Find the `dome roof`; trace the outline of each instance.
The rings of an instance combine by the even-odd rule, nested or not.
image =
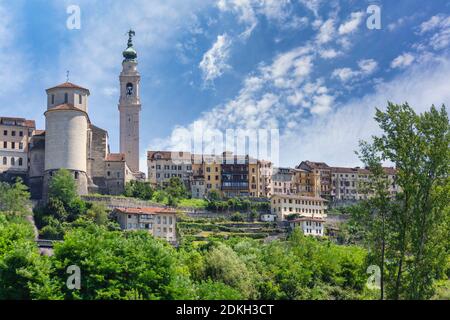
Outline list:
[[[127,47],[123,52],[123,57],[127,60],[132,60],[137,58],[137,53],[135,49],[131,46]]]

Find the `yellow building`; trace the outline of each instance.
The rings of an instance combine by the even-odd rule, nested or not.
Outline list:
[[[313,170],[299,169],[295,169],[293,177],[292,176],[293,181],[292,185],[296,193],[303,196],[317,197],[320,196],[321,187],[320,182],[320,174]]]

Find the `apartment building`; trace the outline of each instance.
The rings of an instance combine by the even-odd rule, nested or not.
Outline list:
[[[359,192],[360,188],[360,168],[332,167],[332,182],[331,199],[336,200],[361,200],[364,196]],[[367,169],[367,172],[361,172],[362,176],[367,175],[367,177],[370,173]]]
[[[9,176],[23,176],[24,178],[28,175],[29,165],[29,142],[36,128],[34,120],[27,120],[22,118],[0,117],[0,175],[5,179],[9,179]]]
[[[272,179],[273,188],[272,186],[273,195],[288,195],[295,194],[296,192],[293,179],[295,174],[294,169],[290,168],[275,168],[273,172]]]
[[[221,195],[222,173],[222,164],[223,160],[222,156],[210,155],[204,155],[202,164],[204,175],[205,195],[208,195],[212,190],[216,191]]]
[[[364,200],[371,197],[373,195],[363,187],[369,183],[372,175],[369,169],[357,167],[353,168],[339,167],[332,167],[332,182],[331,199],[334,201],[355,201]],[[383,169],[387,179],[388,179],[388,192],[392,197],[400,191],[400,189],[396,182],[396,172],[395,168],[389,167],[384,167]]]
[[[221,174],[221,188],[223,196],[228,197],[237,197],[250,196],[249,186],[250,188],[249,179],[249,164],[248,157],[238,156],[232,156],[224,154],[224,160],[221,166],[222,171]]]
[[[289,223],[292,230],[298,228],[302,231],[304,235],[314,236],[319,237],[324,236],[324,229],[325,219],[321,218],[311,217],[303,217],[290,221]]]
[[[269,198],[272,196],[273,192],[273,183],[272,179],[273,175],[273,166],[272,162],[264,160],[258,160],[259,176],[259,192],[258,197],[265,197]]]
[[[155,186],[165,186],[170,178],[175,177],[179,177],[185,184],[189,190],[193,174],[192,169],[192,157],[191,153],[187,152],[156,151],[148,151],[147,154],[148,176],[148,181]]]
[[[316,170],[298,169],[294,169],[292,185],[293,190],[299,195],[305,196],[316,197],[320,196],[321,187],[320,180],[320,174]]]
[[[248,174],[249,192],[249,196],[252,197],[259,197],[260,195],[260,164],[256,159],[250,158],[249,157],[248,164]]]
[[[145,207],[143,208],[115,208],[112,214],[113,216],[119,224],[122,230],[146,230],[155,237],[163,239],[171,243],[175,243],[177,239],[176,229],[177,213],[175,210],[169,208],[149,207]]]
[[[307,160],[301,162],[295,169],[300,169],[307,170],[314,173],[319,174],[320,180],[320,195],[322,198],[329,199],[331,192],[331,169],[326,163],[322,162],[314,162]]]
[[[319,197],[311,197],[296,195],[273,195],[271,198],[271,212],[277,215],[277,219],[280,221],[286,220],[286,217],[290,215],[297,214],[303,217],[315,217],[326,218],[327,200]]]

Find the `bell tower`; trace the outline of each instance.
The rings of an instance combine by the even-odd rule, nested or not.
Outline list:
[[[120,152],[124,154],[126,162],[130,169],[134,172],[139,172],[139,138],[140,116],[141,107],[140,96],[140,75],[137,69],[137,51],[133,48],[132,37],[136,34],[132,29],[128,33],[129,37],[127,47],[123,52],[124,59],[122,63],[122,71],[120,75],[120,98],[118,107],[120,114]]]

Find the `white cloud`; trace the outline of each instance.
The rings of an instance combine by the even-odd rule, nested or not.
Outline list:
[[[263,16],[272,22],[277,22],[280,26],[285,27],[297,28],[304,25],[308,21],[304,18],[290,15],[291,1],[289,0],[218,0],[217,7],[224,12],[232,12],[238,17],[238,21],[246,26],[246,28],[240,35],[241,38],[246,39],[250,36],[258,24],[258,17]]]
[[[404,68],[410,65],[414,62],[415,58],[411,53],[405,53],[401,55],[400,55],[394,59],[391,63],[391,68]]]
[[[19,91],[23,91],[23,85],[30,75],[26,55],[19,45],[18,40],[20,31],[19,27],[15,22],[17,18],[16,14],[18,10],[14,10],[5,4],[0,4],[0,85],[0,98],[4,95],[9,95],[11,98],[11,93],[15,93]]]
[[[210,49],[204,54],[199,66],[202,71],[204,81],[208,82],[212,81],[223,74],[225,70],[231,68],[227,63],[228,57],[229,59],[230,47],[232,42],[226,33],[218,36],[216,41]]]
[[[359,66],[362,73],[366,75],[372,74],[376,69],[378,65],[376,61],[372,59],[364,59],[366,60],[361,60],[358,62],[358,66]]]
[[[319,29],[319,32],[316,39],[319,44],[324,44],[330,42],[333,38],[335,32],[334,23],[335,23],[334,19],[330,18],[321,25]]]
[[[311,121],[307,121],[297,126],[297,130],[287,131],[280,139],[282,165],[291,166],[305,159],[325,161],[330,165],[349,166],[356,166],[361,165],[354,153],[358,148],[358,140],[369,140],[373,134],[379,134],[379,130],[373,118],[376,106],[384,110],[388,100],[397,103],[403,103],[407,101],[417,112],[423,112],[433,104],[439,106],[444,103],[450,106],[450,80],[448,76],[450,72],[450,60],[446,59],[439,63],[433,64],[428,63],[413,66],[404,73],[400,74],[390,81],[379,85],[375,88],[375,92],[359,98],[352,99],[332,111],[325,116]]]
[[[358,76],[359,73],[358,72],[351,69],[351,68],[346,67],[344,68],[339,68],[334,70],[332,74],[332,77],[339,78],[342,82],[346,82],[351,79],[357,76]]]
[[[347,67],[335,69],[332,74],[332,77],[340,79],[343,82],[348,82],[348,81],[362,78],[371,74],[375,71],[378,65],[376,61],[372,59],[366,59],[364,60],[360,60],[358,63],[359,70],[354,70]]]
[[[319,52],[320,56],[325,59],[330,59],[334,58],[338,56],[343,53],[331,48],[332,49],[320,49]]]
[[[428,35],[429,40],[427,45],[431,47],[435,50],[438,50],[450,47],[450,16],[446,16],[442,14],[431,17],[429,20],[422,23],[419,28],[419,34],[424,34],[434,32],[431,36]]]
[[[318,16],[318,12],[321,5],[322,4],[322,0],[300,0],[300,4],[301,3],[307,8],[313,12],[315,16]]]
[[[345,35],[353,32],[357,29],[361,22],[363,17],[364,17],[364,13],[362,12],[352,12],[351,15],[350,19],[344,23],[340,25],[338,30],[340,35]]]

